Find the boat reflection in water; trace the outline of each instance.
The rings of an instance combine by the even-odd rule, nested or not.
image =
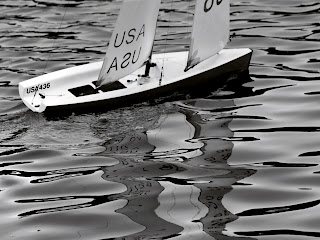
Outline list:
[[[121,239],[253,239],[223,235],[222,231],[228,222],[234,221],[237,217],[224,208],[221,201],[224,195],[232,189],[231,185],[239,180],[251,175],[253,171],[246,169],[235,168],[228,165],[227,161],[232,152],[233,144],[233,133],[228,127],[231,118],[224,118],[223,108],[234,107],[234,102],[230,100],[199,99],[181,103],[178,112],[161,115],[154,127],[143,133],[131,133],[120,139],[114,139],[105,144],[106,150],[100,155],[111,156],[119,160],[119,164],[112,166],[105,167],[103,177],[106,180],[121,183],[126,186],[126,191],[110,196],[110,200],[126,199],[127,203],[123,208],[117,209],[116,213],[121,214],[126,230],[131,229],[131,234],[124,236],[116,236]],[[128,224],[129,217],[132,224]],[[121,220],[117,223],[121,225]]]

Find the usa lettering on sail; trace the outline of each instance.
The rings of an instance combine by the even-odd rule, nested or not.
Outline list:
[[[136,42],[140,39],[142,39],[145,35],[145,24],[143,24],[139,32],[138,32],[136,28],[133,28],[128,31],[124,31],[121,35],[117,33],[115,39],[114,43],[114,47],[117,48],[121,47],[124,44],[129,45],[135,41]],[[122,68],[126,68],[131,62],[131,64],[135,64],[138,60],[141,52],[142,46],[139,46],[141,47],[137,49],[132,52],[129,52],[125,54],[122,58],[122,59],[117,60],[119,59],[115,56],[107,72],[108,74],[112,68],[116,71],[118,70],[119,66]]]

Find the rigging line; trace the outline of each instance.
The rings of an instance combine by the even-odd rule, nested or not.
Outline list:
[[[59,32],[61,28],[62,24],[62,23],[64,20],[67,10],[67,6],[65,6],[65,9],[62,20],[61,21],[58,29],[56,33],[56,36],[53,43],[51,48],[53,48],[57,39],[57,35]],[[48,63],[50,59],[51,54],[51,50],[49,51],[49,55],[48,57],[44,68],[42,73],[43,75],[47,67]]]
[[[55,33],[58,34],[62,25],[62,23],[64,20],[66,13],[67,10],[67,6],[65,6],[65,9],[63,17],[61,21],[57,32]],[[49,51],[49,55],[46,61],[46,63],[42,73],[42,75],[44,74],[46,69],[51,55],[51,51]],[[33,104],[34,99],[39,89],[39,84],[36,88],[36,91],[35,92],[31,103]],[[54,41],[51,48],[53,48],[55,44],[57,37],[54,40]]]
[[[162,65],[161,72],[161,76],[159,80],[159,85],[161,85],[162,80],[164,73],[163,75],[164,69],[164,64],[165,54],[167,50],[167,46],[169,31],[171,19],[172,11],[173,4],[173,0],[171,0],[170,9],[169,19],[168,24],[166,35],[165,45],[164,47],[163,54]]]
[[[194,17],[194,13],[191,12],[190,15],[188,22],[190,23],[189,27],[187,27],[189,35],[189,40],[187,37],[186,40],[186,44],[189,45],[188,53],[186,59],[186,64],[185,64],[186,66],[188,61],[189,55],[189,51],[191,46],[192,36],[192,28]],[[191,10],[191,1],[189,1],[189,5],[188,7],[190,12]]]

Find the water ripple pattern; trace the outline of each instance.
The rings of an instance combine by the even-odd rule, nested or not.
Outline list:
[[[122,1],[80,0],[1,0],[0,7],[0,179],[1,214],[0,227],[1,239],[41,240],[86,239],[160,239],[275,240],[302,240],[320,239],[319,143],[320,135],[320,27],[319,22],[320,4],[318,0],[245,1],[231,0],[231,36],[228,48],[249,47],[254,50],[249,71],[202,96],[192,97],[192,91],[182,99],[173,96],[103,113],[76,115],[53,118],[29,112],[20,99],[17,87],[19,82],[44,73],[103,59]],[[195,1],[163,0],[158,18],[158,26],[154,48],[155,52],[186,50],[189,42]]]

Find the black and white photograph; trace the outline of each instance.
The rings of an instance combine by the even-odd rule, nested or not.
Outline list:
[[[0,235],[2,240],[198,240],[307,240],[320,239],[320,5],[319,0],[106,0],[0,0]]]

